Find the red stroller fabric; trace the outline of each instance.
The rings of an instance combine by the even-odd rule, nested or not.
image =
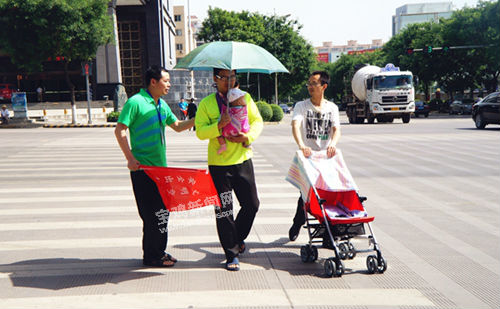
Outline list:
[[[170,211],[183,211],[213,205],[221,207],[219,197],[208,170],[199,169],[179,168],[169,167],[140,166],[155,183],[157,186],[165,206]]]
[[[339,203],[340,203],[349,210],[365,211],[359,199],[356,191],[333,192],[319,189],[317,189],[318,194],[321,199],[325,200],[323,206],[325,209],[328,221],[332,224],[347,224],[364,223],[373,221],[375,217],[348,217],[342,218],[330,216],[328,214],[329,208],[333,207]],[[312,188],[310,189],[309,196],[309,201],[306,201],[306,208],[310,214],[314,216],[319,222],[324,223],[323,214],[317,198]]]

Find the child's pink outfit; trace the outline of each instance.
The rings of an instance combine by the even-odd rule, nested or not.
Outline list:
[[[250,128],[248,117],[247,106],[245,105],[240,105],[236,106],[229,106],[229,110],[228,113],[232,121],[222,128],[221,136],[217,137],[220,145],[218,152],[219,155],[227,149],[225,137],[236,136],[241,133],[245,133],[249,132]],[[238,89],[232,88],[228,93],[228,101],[233,102],[246,94],[246,93]],[[221,115],[226,112],[228,107],[224,103],[221,107]],[[244,145],[245,147],[249,147],[249,145]]]

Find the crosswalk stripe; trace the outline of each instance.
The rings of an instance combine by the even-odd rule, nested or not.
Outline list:
[[[66,196],[56,196],[34,197],[11,197],[13,198],[6,197],[0,198],[0,203],[10,204],[17,203],[28,203],[32,202],[40,204],[40,203],[55,202],[66,202],[89,201],[135,201],[134,196],[132,193],[125,195],[104,195]],[[298,192],[291,192],[287,193],[279,192],[263,192],[259,194],[259,198],[263,199],[268,198],[285,198],[289,197],[298,198]]]
[[[88,207],[54,207],[50,208],[42,207],[38,204],[32,208],[20,208],[0,209],[0,216],[13,216],[36,215],[52,215],[75,214],[89,214],[93,213],[106,214],[106,213],[113,214],[119,213],[123,214],[130,213],[137,213],[137,209],[135,208],[135,204],[131,203],[130,207],[122,206],[110,206]],[[261,201],[260,210],[287,210],[291,209],[295,210],[296,205],[296,201],[298,198],[298,194],[290,199],[290,203],[272,203],[262,200]]]
[[[127,176],[129,175],[128,171],[124,169],[120,172],[108,172],[106,173],[102,172],[97,168],[93,168],[96,170],[92,172],[59,173],[51,172],[50,171],[43,173],[16,173],[6,174],[4,173],[0,174],[0,179],[19,178],[34,177],[38,178],[57,177],[65,178],[66,177],[73,177],[71,178],[80,177],[98,177],[105,176],[109,177],[120,176]],[[279,174],[283,172],[275,169],[264,169],[266,170],[255,169],[255,174]],[[202,166],[197,166],[197,168],[202,168]]]
[[[20,231],[43,230],[76,229],[111,228],[133,228],[142,227],[142,224],[139,218],[132,220],[102,220],[80,221],[70,221],[72,220],[58,221],[32,222],[12,223],[0,223],[0,231]],[[204,217],[200,218],[198,217],[182,219],[171,218],[171,227],[190,226],[213,226],[215,222],[215,216],[211,210],[210,214],[204,214]],[[257,216],[254,222],[254,224],[291,224],[292,220],[292,216],[284,217],[261,217]],[[289,209],[294,211],[295,209],[289,205]]]
[[[131,191],[133,186],[129,185],[127,186],[103,186],[99,187],[91,186],[67,187],[26,187],[18,188],[20,187],[10,188],[0,188],[0,194],[5,193],[9,194],[18,193],[39,193],[72,192],[89,192],[89,193],[105,191]],[[293,189],[293,186],[287,182],[283,182],[281,183],[271,183],[261,184],[262,187],[267,189],[286,188]]]
[[[253,305],[251,307],[290,306],[325,306],[334,304],[339,306],[366,305],[379,306],[435,306],[421,292],[415,289],[330,289],[277,289],[237,290],[229,292],[225,290],[193,291],[153,293],[132,293],[85,295],[11,298],[0,299],[0,307],[13,309],[20,308],[66,308],[70,309],[89,308],[107,308],[111,309],[134,308],[156,309],[183,308],[204,308],[208,304],[213,308],[222,308]]]

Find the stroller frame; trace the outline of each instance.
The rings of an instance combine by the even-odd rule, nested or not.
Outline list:
[[[382,273],[387,269],[387,263],[383,257],[381,251],[370,223],[375,218],[357,218],[360,220],[353,219],[346,223],[330,223],[324,207],[326,200],[320,197],[316,188],[312,184],[310,194],[314,193],[322,213],[323,223],[315,217],[311,217],[307,210],[311,201],[304,201],[304,205],[303,209],[305,213],[306,223],[305,227],[308,231],[309,239],[308,244],[301,247],[301,258],[302,262],[307,263],[315,262],[318,258],[318,248],[313,244],[322,243],[322,248],[332,249],[335,255],[324,260],[324,269],[326,277],[341,277],[346,269],[342,260],[353,259],[357,253],[375,252],[377,255],[368,255],[366,261],[367,268],[369,274]],[[369,241],[369,249],[363,250],[357,250],[350,241],[351,238],[361,236],[366,235]],[[356,195],[362,205],[368,198],[359,196],[356,192]],[[364,223],[368,226],[370,234],[368,236],[364,231]]]

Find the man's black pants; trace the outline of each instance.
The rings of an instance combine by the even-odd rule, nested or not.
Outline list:
[[[209,166],[210,173],[220,198],[222,207],[215,207],[216,222],[219,239],[226,255],[226,259],[230,261],[237,255],[239,246],[247,237],[251,229],[254,219],[259,207],[259,202],[254,174],[253,163],[250,159],[240,164],[225,166]],[[235,221],[233,215],[233,210],[232,193],[233,189],[241,207]]]
[[[159,260],[165,255],[165,251],[167,244],[168,234],[167,230],[168,222],[168,212],[164,205],[155,182],[149,178],[143,170],[131,171],[131,177],[134,193],[139,214],[143,222],[143,237],[142,241],[143,255],[143,262],[149,262]]]

